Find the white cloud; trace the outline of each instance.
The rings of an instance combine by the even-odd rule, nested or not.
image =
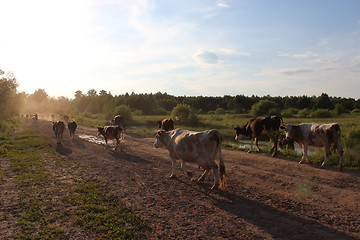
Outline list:
[[[309,51],[307,51],[307,52],[299,54],[295,54],[281,53],[277,55],[280,56],[294,58],[300,59],[301,58],[307,58],[318,57],[319,55],[319,54]]]
[[[229,7],[229,6],[226,2],[225,0],[218,0],[216,3],[217,6],[220,7]]]
[[[251,56],[251,54],[247,52],[241,52],[237,50],[225,48],[221,48],[220,50],[219,48],[219,52],[223,54],[232,55],[238,55],[247,56]]]
[[[223,63],[223,61],[219,59],[218,55],[216,53],[208,51],[204,49],[199,49],[193,56],[196,61],[201,65],[206,66],[217,66]]]

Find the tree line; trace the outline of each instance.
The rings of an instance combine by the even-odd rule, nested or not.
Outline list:
[[[326,117],[337,116],[347,113],[360,113],[360,99],[337,97],[333,97],[323,92],[320,96],[297,96],[273,97],[269,95],[265,96],[247,96],[239,94],[235,96],[225,95],[221,97],[205,96],[175,96],[160,92],[139,94],[135,93],[128,93],[115,95],[105,90],[96,91],[95,89],[91,89],[84,93],[78,89],[74,94],[74,98],[61,97],[55,98],[48,95],[44,89],[39,89],[31,94],[17,91],[18,84],[14,75],[0,70],[0,118],[5,118],[15,114],[36,113],[43,113],[64,114],[71,113],[74,115],[85,113],[94,114],[103,114],[109,119],[115,114],[132,115],[169,115],[174,108],[180,104],[190,107],[193,112],[197,114],[216,114],[235,113],[248,114],[254,116],[278,114],[284,117]]]

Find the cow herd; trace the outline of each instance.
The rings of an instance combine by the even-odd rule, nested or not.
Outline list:
[[[323,162],[321,168],[326,165],[331,153],[331,149],[336,150],[339,156],[339,170],[342,170],[343,151],[341,141],[341,132],[340,127],[337,123],[327,124],[304,123],[295,125],[288,124],[284,124],[283,119],[276,115],[271,116],[257,117],[249,120],[246,124],[241,127],[235,127],[235,140],[239,140],[243,136],[247,137],[250,141],[250,148],[248,152],[253,151],[253,143],[260,152],[258,142],[259,138],[266,136],[271,140],[273,145],[270,151],[271,156],[276,156],[278,147],[282,149],[286,147],[290,149],[294,149],[294,142],[297,142],[302,149],[302,156],[299,163],[310,162],[308,158],[308,146],[325,147],[325,157]],[[161,130],[156,133],[155,138],[154,147],[168,150],[172,165],[171,177],[175,177],[175,166],[176,160],[180,160],[181,164],[181,168],[187,176],[192,177],[192,173],[186,169],[185,163],[194,163],[204,170],[203,174],[196,180],[200,181],[204,180],[208,173],[212,170],[214,174],[214,182],[211,189],[221,187],[224,183],[225,169],[224,158],[221,149],[221,138],[219,130],[208,130],[200,132],[174,128],[174,121],[169,118],[156,122]],[[124,117],[117,115],[110,121],[111,125],[102,127],[97,127],[98,135],[104,137],[106,147],[108,147],[108,139],[115,139],[116,143],[114,150],[120,149],[122,151],[120,144],[120,140],[124,140],[125,124]],[[53,122],[53,130],[57,139],[57,143],[61,145],[61,140],[66,124],[62,121]],[[70,138],[74,138],[77,125],[75,121],[68,122],[67,115],[64,119],[70,132]],[[219,157],[219,167],[214,160]],[[284,133],[279,133],[281,128]]]

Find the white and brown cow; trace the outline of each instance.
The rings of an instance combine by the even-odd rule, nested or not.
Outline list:
[[[174,129],[174,122],[171,118],[167,118],[165,119],[164,119],[160,121],[157,122],[159,127],[160,128],[166,131],[169,131]]]
[[[307,155],[308,146],[323,147],[325,148],[325,157],[321,167],[325,166],[331,153],[331,145],[334,144],[334,149],[336,149],[338,153],[340,160],[339,166],[339,170],[343,170],[342,169],[343,150],[341,142],[341,132],[340,127],[337,123],[325,124],[307,123],[303,123],[298,125],[290,125],[290,124],[280,127],[286,131],[286,139],[292,139],[296,141],[302,148],[303,154],[301,159],[299,163],[301,163],[305,160],[306,162],[310,162]]]
[[[172,168],[171,177],[175,176],[174,172],[176,160],[181,160],[181,168],[190,178],[193,174],[185,169],[185,162],[197,163],[201,168],[205,170],[201,176],[196,180],[200,181],[204,180],[208,173],[213,169],[214,175],[214,182],[211,188],[215,189],[224,185],[224,181],[225,169],[224,160],[221,149],[220,133],[216,130],[209,130],[201,132],[198,132],[180,129],[175,129],[171,131],[161,131],[157,132],[154,147],[168,149],[172,163]],[[218,169],[215,159],[218,154],[220,161],[220,168]],[[218,181],[220,176],[220,182]]]
[[[65,129],[65,125],[64,122],[60,121],[56,121],[58,122],[53,122],[53,130],[55,134],[55,136],[57,140],[57,144],[60,144],[61,146],[61,141],[63,133]]]
[[[121,139],[124,140],[124,132],[126,132],[125,120],[123,116],[119,115],[117,115],[111,120],[111,124],[115,125],[120,126],[122,130],[121,135]]]
[[[264,135],[269,137],[273,142],[273,146],[270,151],[272,154],[272,156],[275,156],[277,152],[277,141],[280,126],[282,122],[282,118],[276,115],[268,117],[257,117],[250,120],[243,126],[234,128],[236,132],[235,140],[239,140],[241,135],[249,137],[250,141],[250,150],[247,152],[252,152],[253,145],[253,141],[255,141],[255,144],[258,150],[261,151],[258,145],[258,139]]]
[[[106,147],[108,147],[108,140],[110,139],[114,139],[116,140],[116,144],[114,150],[117,150],[119,147],[122,152],[122,150],[120,144],[120,137],[122,132],[122,128],[120,126],[114,125],[116,126],[111,126],[97,127],[98,129],[98,135],[102,135],[104,138]]]

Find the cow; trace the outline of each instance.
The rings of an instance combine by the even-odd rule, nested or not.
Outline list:
[[[325,157],[323,163],[321,164],[321,168],[324,168],[326,164],[331,153],[331,145],[333,144],[338,153],[340,161],[339,166],[339,170],[341,171],[343,167],[342,163],[343,157],[343,150],[341,142],[341,133],[340,126],[336,123],[327,124],[307,123],[301,123],[303,124],[293,125],[290,124],[280,127],[286,131],[286,139],[292,139],[296,141],[302,148],[302,157],[299,163],[303,163],[304,160],[311,163],[308,159],[307,152],[308,146],[323,147],[325,148]]]
[[[174,129],[174,122],[171,118],[168,118],[164,119],[160,121],[157,122],[157,123],[159,127],[160,128],[166,131],[169,131]]]
[[[235,140],[240,140],[240,134],[250,138],[250,148],[249,153],[252,152],[253,144],[253,140],[259,152],[261,151],[258,145],[258,141],[259,137],[265,135],[269,137],[273,142],[273,146],[270,151],[272,154],[272,156],[275,156],[277,152],[277,142],[278,134],[280,126],[283,121],[282,118],[276,115],[268,117],[257,117],[250,120],[242,127],[235,127],[234,129],[236,132]]]
[[[77,128],[77,123],[74,121],[72,121],[68,123],[68,127],[70,134],[70,138],[74,139],[75,136],[75,132]]]
[[[170,131],[158,131],[155,136],[154,148],[163,148],[168,150],[172,164],[172,171],[170,177],[172,179],[175,175],[174,171],[176,160],[181,160],[181,168],[187,176],[192,177],[192,172],[185,170],[185,162],[195,163],[199,165],[200,168],[204,169],[203,174],[196,180],[203,181],[210,171],[213,170],[214,174],[214,182],[211,189],[215,189],[224,185],[224,181],[225,169],[224,160],[221,149],[221,142],[219,130],[210,130],[199,132],[192,131],[181,129],[175,129]],[[220,161],[220,170],[215,162],[215,159],[218,154]],[[218,181],[220,176],[220,182]]]
[[[125,123],[125,119],[121,115],[117,115],[111,120],[111,124],[116,125],[120,127],[121,127],[122,130],[121,135],[121,139],[124,140],[124,133],[126,130]]]
[[[106,147],[108,147],[108,139],[114,139],[116,140],[116,144],[114,150],[117,150],[119,146],[120,147],[120,151],[122,151],[120,144],[120,137],[123,130],[122,129],[120,126],[114,125],[116,126],[111,126],[97,127],[98,129],[98,135],[102,135],[104,138]]]
[[[285,133],[281,133],[278,138],[278,146],[281,150],[282,149],[294,150],[295,148],[294,143],[296,142],[292,139],[286,139],[286,135]]]
[[[66,124],[67,123],[69,122],[69,116],[68,115],[64,115],[63,118]]]
[[[57,144],[61,145],[61,141],[63,133],[65,129],[65,125],[63,121],[56,121],[58,122],[53,122],[53,130],[55,134],[55,136],[57,140]]]

